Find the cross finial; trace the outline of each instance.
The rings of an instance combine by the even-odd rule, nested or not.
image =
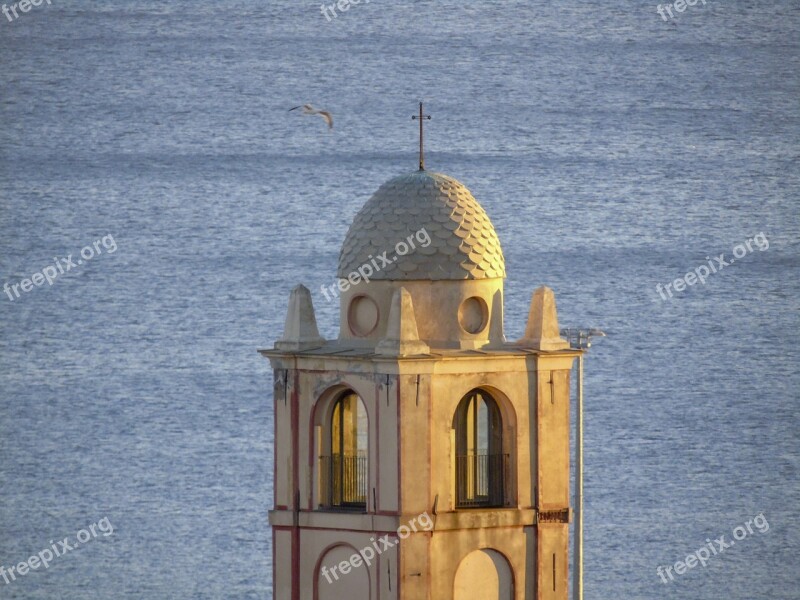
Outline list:
[[[412,116],[412,120],[419,120],[419,170],[424,170],[424,162],[423,139],[423,121],[432,119],[430,115],[424,115],[423,110],[423,104],[421,101],[419,104],[419,116]]]

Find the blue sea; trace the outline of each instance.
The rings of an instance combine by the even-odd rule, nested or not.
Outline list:
[[[800,410],[800,208],[800,4],[794,1],[702,0],[664,20],[655,2],[371,0],[326,19],[318,1],[52,0],[0,19],[0,285],[9,285],[0,294],[0,565],[7,570],[67,538],[84,542],[42,566],[0,583],[0,599],[232,599],[271,598],[272,373],[257,351],[281,336],[289,292],[299,282],[311,288],[321,332],[330,339],[338,335],[338,306],[319,291],[334,281],[338,252],[352,217],[382,182],[417,166],[417,102],[426,102],[426,167],[460,179],[483,205],[497,229],[506,259],[506,336],[521,336],[531,292],[542,284],[555,289],[562,326],[600,327],[608,333],[588,351],[585,370],[585,587],[586,599],[800,599]],[[707,562],[664,582],[657,573],[723,535],[728,541],[759,514],[769,530],[755,529]],[[683,290],[679,280],[722,254],[727,265]],[[333,113],[333,131],[319,118],[287,109],[307,102]]]

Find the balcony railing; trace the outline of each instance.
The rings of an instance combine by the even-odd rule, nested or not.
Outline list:
[[[509,454],[482,454],[475,453],[456,457],[456,474],[457,508],[486,507],[503,507],[506,501],[505,484],[508,479],[509,465]]]
[[[323,507],[353,510],[366,510],[368,465],[367,456],[333,455],[333,456],[319,456],[320,482],[320,502]]]

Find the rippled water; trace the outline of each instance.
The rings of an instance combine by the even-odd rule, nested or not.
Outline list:
[[[266,598],[270,596],[271,374],[256,351],[281,334],[289,289],[300,281],[312,288],[323,335],[336,336],[338,309],[317,290],[332,281],[340,245],[352,216],[382,181],[415,167],[416,128],[410,119],[422,97],[433,117],[427,128],[428,167],[460,178],[483,204],[498,230],[507,261],[507,336],[521,335],[531,290],[544,283],[556,290],[562,324],[602,326],[610,334],[590,351],[586,366],[586,598],[797,598],[798,515],[798,260],[800,8],[794,2],[723,0],[698,3],[665,24],[652,2],[363,2],[328,23],[315,2],[52,0],[9,22],[0,15],[0,283],[15,283],[110,234],[118,245],[12,301],[0,294],[0,564],[8,567],[107,516],[115,530],[0,588],[0,598]],[[770,531],[752,535],[666,586],[655,573],[762,512]],[[770,243],[665,302],[655,290],[762,232]],[[335,128],[285,110],[306,101],[334,112]]]

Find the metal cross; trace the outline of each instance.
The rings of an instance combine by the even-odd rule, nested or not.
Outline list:
[[[419,120],[419,170],[424,170],[424,163],[423,140],[423,121],[432,119],[430,115],[423,115],[423,104],[421,101],[419,104],[419,116],[412,116],[412,120]]]

